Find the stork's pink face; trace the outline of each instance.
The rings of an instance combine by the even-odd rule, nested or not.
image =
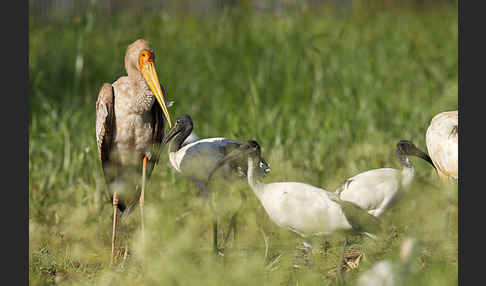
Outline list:
[[[162,109],[167,120],[170,128],[171,128],[171,121],[169,113],[165,103],[165,95],[164,95],[160,85],[154,62],[154,54],[146,49],[144,49],[139,53],[138,68],[143,76],[147,84],[155,96]]]

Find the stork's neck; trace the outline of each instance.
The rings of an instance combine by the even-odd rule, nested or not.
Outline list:
[[[405,156],[402,160],[401,158],[400,161],[402,165],[401,179],[401,183],[403,187],[407,186],[413,181],[415,174],[415,169],[412,163],[408,157],[409,156]]]
[[[146,82],[141,73],[137,71],[138,72],[129,72],[128,75],[135,92],[134,97],[134,103],[132,107],[133,111],[142,112],[150,111],[155,101],[155,97],[153,93],[150,89]]]
[[[194,127],[190,126],[186,128],[185,128],[174,137],[171,141],[169,145],[169,153],[173,153],[176,152],[181,149],[183,143],[186,139],[191,133],[193,128]]]
[[[260,198],[263,192],[264,183],[260,180],[261,176],[257,173],[259,169],[257,165],[259,163],[257,159],[250,156],[248,158],[248,171],[247,175],[248,179],[248,182],[253,191],[256,195],[259,199]]]

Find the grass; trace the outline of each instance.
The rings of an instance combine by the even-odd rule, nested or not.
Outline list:
[[[284,14],[254,13],[244,9],[227,10],[215,15],[154,12],[143,18],[122,13],[106,19],[91,13],[76,19],[42,23],[31,18],[29,30],[29,85],[30,89],[29,164],[29,274],[31,285],[115,285],[194,285],[335,285],[337,263],[340,253],[340,237],[333,237],[327,253],[317,246],[307,267],[296,245],[301,239],[272,224],[246,183],[221,187],[217,192],[220,220],[226,230],[230,213],[240,209],[238,239],[230,241],[223,258],[211,254],[210,216],[203,206],[194,186],[169,167],[168,156],[164,155],[155,170],[146,195],[146,241],[145,262],[142,268],[138,210],[131,215],[124,232],[130,235],[131,250],[127,265],[123,270],[109,267],[112,209],[106,194],[95,142],[95,102],[102,82],[112,82],[125,73],[123,59],[126,46],[137,38],[149,39],[155,50],[159,78],[174,104],[170,111],[173,118],[184,113],[191,114],[199,137],[223,136],[239,140],[256,139],[263,148],[263,155],[273,168],[265,182],[300,181],[332,190],[350,176],[369,169],[398,166],[393,155],[397,140],[410,139],[421,149],[425,149],[425,131],[432,117],[442,111],[457,109],[458,81],[457,7],[446,6],[429,9],[352,10],[342,11],[316,9]],[[366,253],[358,268],[345,272],[344,279],[349,286],[378,260],[397,258],[400,243],[409,235],[421,239],[422,247],[416,260],[420,270],[412,277],[414,285],[457,285],[458,274],[457,243],[457,185],[445,185],[425,162],[413,159],[417,172],[417,180],[404,198],[383,217],[384,229],[376,242],[358,235],[349,237],[347,252],[355,250]],[[248,201],[241,205],[238,190],[247,192]]]

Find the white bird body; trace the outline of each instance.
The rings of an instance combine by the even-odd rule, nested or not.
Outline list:
[[[175,152],[169,152],[169,157],[172,167],[178,172],[198,182],[206,182],[210,172],[225,155],[225,150],[232,144],[234,149],[241,144],[237,141],[225,138],[209,138],[205,139],[201,139],[184,146]],[[225,173],[229,174],[230,170],[229,165],[224,165],[223,169]]]
[[[181,115],[176,121],[174,126],[163,139],[163,143],[166,144],[170,141],[169,148],[169,159],[173,168],[182,175],[191,179],[199,188],[204,189],[210,173],[226,155],[240,146],[240,142],[230,139],[219,137],[201,139],[193,134],[192,138],[193,142],[186,142],[192,133],[193,125],[192,118],[188,115]],[[237,163],[232,163],[224,164],[220,173],[224,178],[228,179],[235,175],[242,176],[246,175],[246,170],[242,170],[246,167],[246,161],[241,164]],[[261,170],[266,171],[270,170],[266,162],[262,162]]]
[[[304,237],[311,235],[327,235],[339,229],[350,229],[352,228],[346,219],[342,211],[340,206],[329,198],[330,192],[313,186],[308,184],[296,182],[281,182],[266,184],[261,183],[255,185],[250,182],[250,175],[249,181],[254,193],[258,198],[264,208],[270,219],[280,227],[285,227],[295,232]]]
[[[405,140],[400,140],[397,144],[396,154],[402,167],[401,169],[387,168],[383,168],[366,171],[350,178],[335,191],[336,194],[341,200],[353,203],[365,210],[372,216],[379,217],[397,201],[406,189],[413,181],[415,177],[415,169],[412,163],[408,157],[408,155],[416,156],[425,160],[433,166],[432,161],[428,155],[417,148],[411,141]]]
[[[371,170],[361,173],[347,180],[343,185],[339,191],[339,198],[342,200],[352,202],[364,209],[370,214],[377,217],[381,215],[387,209],[393,205],[399,197],[401,189],[408,186],[412,181],[415,175],[415,170],[412,165],[409,167],[405,167],[401,170],[390,168],[383,168]]]
[[[174,137],[169,147],[169,159],[173,168],[182,175],[190,179],[201,191],[205,199],[209,199],[211,195],[207,186],[210,176],[212,176],[217,167],[223,169],[220,173],[226,179],[236,178],[236,176],[247,175],[243,171],[245,166],[238,163],[229,162],[221,165],[222,159],[229,153],[238,148],[242,144],[237,141],[221,137],[201,139],[194,135],[193,138],[188,140],[195,140],[189,143],[186,142],[192,132],[193,124],[191,117],[188,115],[182,115],[178,117],[174,126],[163,139],[163,143],[166,144]],[[217,220],[213,220],[213,245],[215,250],[218,251],[217,237],[218,233]],[[269,171],[270,169],[265,161],[260,161],[260,170],[263,174]],[[231,218],[230,228],[236,233],[236,211]],[[216,210],[213,201],[210,199],[212,212]]]
[[[449,111],[440,113],[433,117],[426,133],[426,143],[428,152],[441,178],[452,178],[456,180],[458,179],[458,111]]]
[[[337,231],[356,231],[365,233],[369,231],[374,232],[378,224],[375,218],[354,204],[344,202],[334,193],[305,183],[295,182],[278,182],[267,184],[263,183],[264,172],[261,167],[262,160],[260,147],[256,141],[252,140],[243,143],[219,162],[217,166],[210,172],[209,181],[213,173],[220,167],[246,154],[248,164],[247,173],[248,184],[262,205],[270,220],[280,227],[286,228],[303,237],[329,235]]]

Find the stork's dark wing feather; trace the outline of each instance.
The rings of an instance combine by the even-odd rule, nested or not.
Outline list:
[[[156,101],[153,105],[151,112],[152,114],[152,123],[153,129],[152,144],[152,155],[147,164],[147,178],[150,178],[152,172],[159,159],[161,150],[164,148],[162,142],[164,135],[165,131],[165,127],[166,121],[161,107]]]
[[[99,92],[98,98],[96,104],[96,132],[97,144],[99,155],[105,175],[106,177],[106,166],[110,159],[110,155],[112,148],[114,131],[115,129],[114,97],[114,93],[112,85],[108,83],[104,83]]]

